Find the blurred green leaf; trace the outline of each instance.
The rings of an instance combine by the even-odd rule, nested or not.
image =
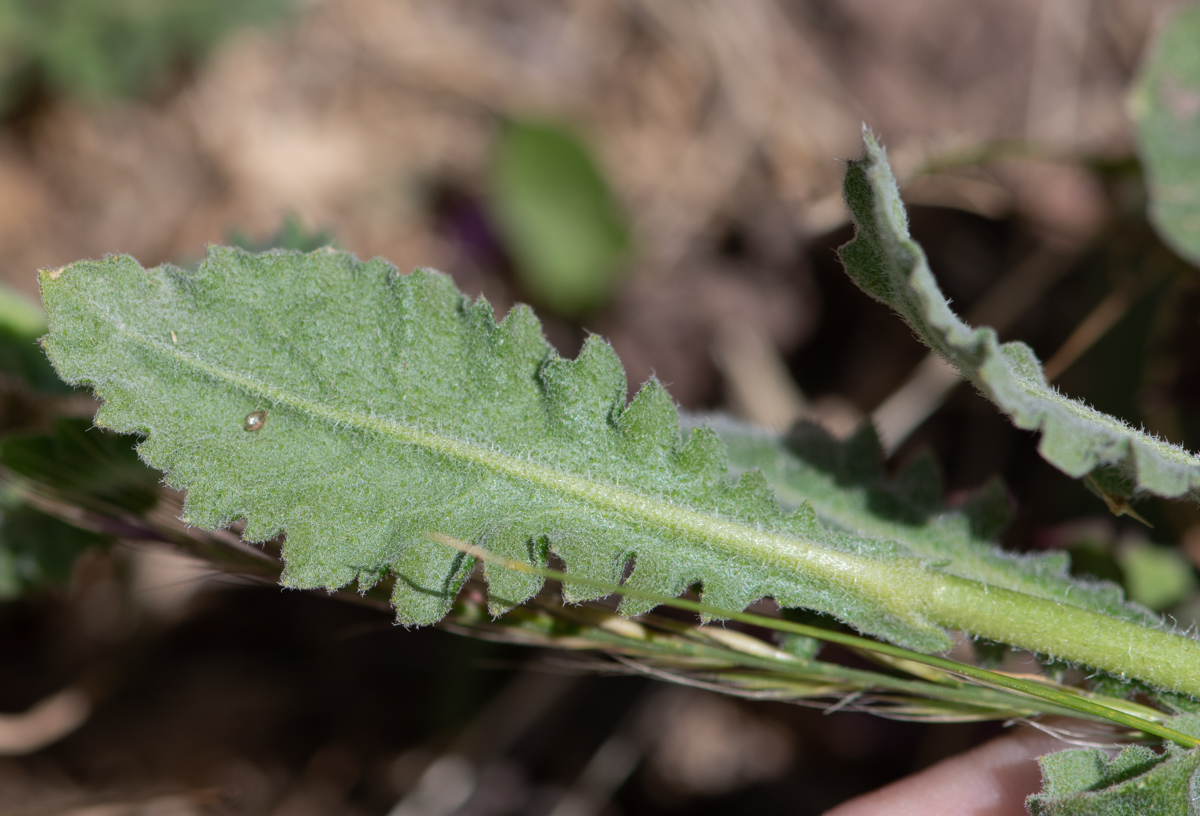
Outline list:
[[[49,488],[66,500],[88,507],[97,503],[141,514],[152,508],[157,503],[159,475],[140,461],[134,449],[136,439],[93,427],[91,420],[65,416],[54,421],[52,434],[11,437],[0,442],[0,457],[10,470],[38,484]]]
[[[308,252],[335,244],[334,235],[324,230],[309,230],[295,215],[288,215],[274,235],[265,240],[254,240],[240,230],[233,230],[229,236],[229,243],[251,252],[259,252],[275,249]]]
[[[559,126],[524,122],[510,125],[499,139],[492,161],[489,205],[500,232],[516,264],[518,274],[533,299],[560,314],[577,317],[605,304],[616,288],[631,244],[625,218],[588,148],[576,137]]]
[[[72,389],[58,378],[37,342],[38,338],[48,330],[44,314],[38,304],[15,291],[0,284],[0,375],[15,379],[36,391],[54,393],[69,393]]]
[[[1174,249],[1195,264],[1200,264],[1200,46],[1200,5],[1192,5],[1181,10],[1165,25],[1140,70],[1131,99],[1131,107],[1140,155],[1145,166],[1151,203],[1151,218],[1164,240]]]
[[[9,600],[32,588],[61,586],[68,581],[75,561],[82,552],[107,541],[104,537],[75,527],[27,506],[17,506],[0,510],[0,600]]]
[[[24,337],[37,338],[46,331],[47,325],[44,313],[39,304],[6,286],[0,285],[0,328]]]
[[[143,93],[170,78],[172,73],[205,57],[220,39],[234,29],[275,19],[292,5],[292,0],[0,0],[0,113],[15,104],[32,89],[40,88],[53,94],[91,101]]]
[[[1162,611],[1184,600],[1196,588],[1196,578],[1191,565],[1176,548],[1153,545],[1147,542],[1138,542],[1125,545],[1117,550],[1117,559],[1124,573],[1124,583],[1130,599],[1157,611]]]
[[[8,470],[35,483],[66,502],[86,510],[109,511],[115,508],[141,514],[155,506],[158,495],[158,475],[139,461],[134,446],[136,440],[94,427],[89,419],[66,417],[55,420],[51,434],[18,436],[0,440],[0,457]],[[0,600],[11,599],[32,588],[62,585],[68,580],[75,559],[87,548],[108,542],[107,537],[79,528],[23,503],[13,494],[0,499]]]

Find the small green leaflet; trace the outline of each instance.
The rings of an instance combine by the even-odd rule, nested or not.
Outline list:
[[[1028,346],[1019,342],[999,343],[994,329],[970,327],[954,314],[936,283],[921,247],[908,235],[907,216],[884,151],[870,132],[865,130],[863,158],[848,163],[843,192],[856,227],[856,237],[839,251],[848,274],[866,293],[892,307],[932,349],[949,362],[1012,419],[1017,428],[1042,432],[1039,451],[1047,461],[1076,479],[1098,470],[1097,476],[1107,487],[1115,482],[1107,470],[1115,468],[1134,490],[1171,498],[1186,496],[1200,500],[1200,458],[1181,448],[1150,436],[1057,391],[1046,382],[1041,364]]]
[[[532,312],[519,306],[498,324],[488,303],[464,298],[445,275],[425,270],[402,276],[390,265],[327,249],[307,254],[213,248],[197,271],[164,266],[146,271],[128,256],[80,262],[40,276],[51,331],[43,344],[62,378],[91,386],[105,402],[96,423],[146,437],[138,452],[187,495],[185,519],[211,529],[245,518],[245,539],[260,542],[286,530],[284,584],[300,587],[367,586],[395,574],[393,601],[403,623],[430,623],[441,619],[473,563],[470,557],[429,540],[437,532],[540,567],[551,552],[581,578],[617,584],[631,560],[630,586],[669,596],[701,583],[706,604],[735,611],[768,594],[784,606],[816,609],[905,647],[929,652],[949,647],[948,627],[1188,693],[1200,694],[1200,645],[1194,640],[1097,612],[1064,598],[1046,599],[949,572],[954,557],[931,558],[895,541],[826,528],[807,505],[783,511],[759,470],[729,479],[724,445],[710,428],[681,433],[676,407],[653,379],[627,405],[625,376],[612,348],[594,336],[572,362],[550,349]],[[538,591],[539,577],[488,567],[493,612],[501,612]],[[600,591],[567,581],[569,598],[597,597]],[[622,611],[633,614],[652,605],[627,598]],[[257,411],[266,421],[246,425]]]

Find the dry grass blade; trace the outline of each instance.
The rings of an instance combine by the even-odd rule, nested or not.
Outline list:
[[[971,722],[989,720],[1034,720],[1049,713],[1062,718],[1079,718],[1111,740],[1129,739],[1133,732],[1114,729],[1112,723],[1002,689],[973,685],[950,673],[917,662],[884,657],[889,673],[863,670],[785,652],[772,642],[736,629],[697,624],[654,613],[632,620],[620,617],[612,607],[596,603],[573,606],[562,605],[555,592],[545,590],[536,600],[497,619],[488,615],[482,586],[467,587],[452,613],[439,627],[470,637],[553,649],[598,652],[613,662],[571,661],[575,670],[631,673],[748,699],[780,701],[826,709],[861,711],[895,719],[937,722]],[[1120,701],[1104,700],[1143,718],[1164,717],[1158,711]],[[1057,687],[1067,694],[1081,693],[1039,677],[1038,682]]]

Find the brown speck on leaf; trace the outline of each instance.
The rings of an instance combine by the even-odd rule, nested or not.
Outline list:
[[[66,268],[65,266],[47,270],[43,270],[51,280],[56,280],[62,273]]]
[[[267,411],[256,411],[247,415],[244,422],[245,431],[252,432],[259,431],[264,427],[267,417]]]
[[[170,334],[173,344],[177,343],[177,338],[176,333],[172,330],[171,329]]]

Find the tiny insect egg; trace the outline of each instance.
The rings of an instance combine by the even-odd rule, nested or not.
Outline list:
[[[259,431],[264,427],[267,417],[267,411],[255,411],[247,415],[244,422],[244,429],[249,432]]]

